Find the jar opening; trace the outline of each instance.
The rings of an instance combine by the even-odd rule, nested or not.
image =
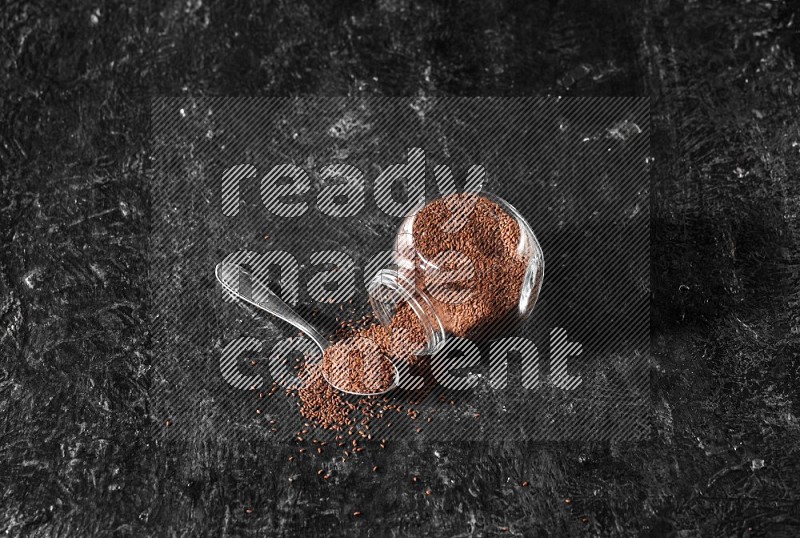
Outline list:
[[[426,344],[421,350],[413,350],[417,354],[430,354],[439,349],[444,342],[446,336],[443,326],[426,293],[416,288],[412,281],[395,270],[389,269],[383,269],[372,278],[368,285],[369,301],[380,322],[386,327],[390,326],[397,307],[404,302],[410,306],[425,333],[426,339]]]

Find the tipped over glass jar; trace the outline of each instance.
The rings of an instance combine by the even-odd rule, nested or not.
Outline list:
[[[528,222],[511,204],[494,195],[482,192],[452,194],[422,205],[405,218],[397,233],[391,265],[378,271],[368,284],[367,289],[372,309],[383,326],[396,334],[399,330],[411,334],[410,338],[395,338],[396,345],[415,349],[394,349],[394,356],[429,355],[441,348],[449,336],[476,338],[485,337],[516,325],[531,313],[538,298],[544,274],[544,260],[542,250]]]

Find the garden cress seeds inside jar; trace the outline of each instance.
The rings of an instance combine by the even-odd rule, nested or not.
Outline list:
[[[448,335],[463,337],[480,335],[490,328],[515,323],[527,317],[533,309],[541,287],[544,265],[542,250],[527,221],[507,202],[489,194],[459,193],[437,199],[423,206],[404,219],[397,234],[392,267],[381,269],[368,284],[368,291],[371,304],[376,315],[385,327],[390,327],[401,305],[407,305],[414,314],[425,336],[425,343],[414,352],[430,353],[440,348]]]

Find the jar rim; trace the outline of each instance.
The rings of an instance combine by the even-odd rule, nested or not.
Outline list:
[[[396,304],[403,302],[408,303],[420,323],[426,335],[426,344],[424,348],[414,351],[418,354],[431,354],[442,346],[446,337],[446,332],[440,319],[425,292],[416,288],[411,281],[397,270],[385,268],[377,272],[370,281],[367,290],[370,304],[383,326],[389,326],[392,320],[392,315],[387,308],[386,303],[378,299],[380,288],[385,288],[397,294],[400,299]]]

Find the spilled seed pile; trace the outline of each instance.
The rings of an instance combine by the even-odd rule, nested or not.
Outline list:
[[[378,398],[365,396],[354,402],[347,399],[324,378],[323,373],[336,386],[348,391],[358,393],[383,391],[391,387],[394,381],[394,368],[389,360],[415,362],[414,353],[424,345],[425,333],[407,303],[402,303],[397,310],[391,324],[387,327],[377,323],[354,329],[349,336],[333,344],[325,351],[321,364],[307,363],[300,375],[303,382],[299,389],[290,389],[289,393],[298,397],[301,416],[326,429],[343,430],[357,422],[363,425],[382,413],[385,401]]]

